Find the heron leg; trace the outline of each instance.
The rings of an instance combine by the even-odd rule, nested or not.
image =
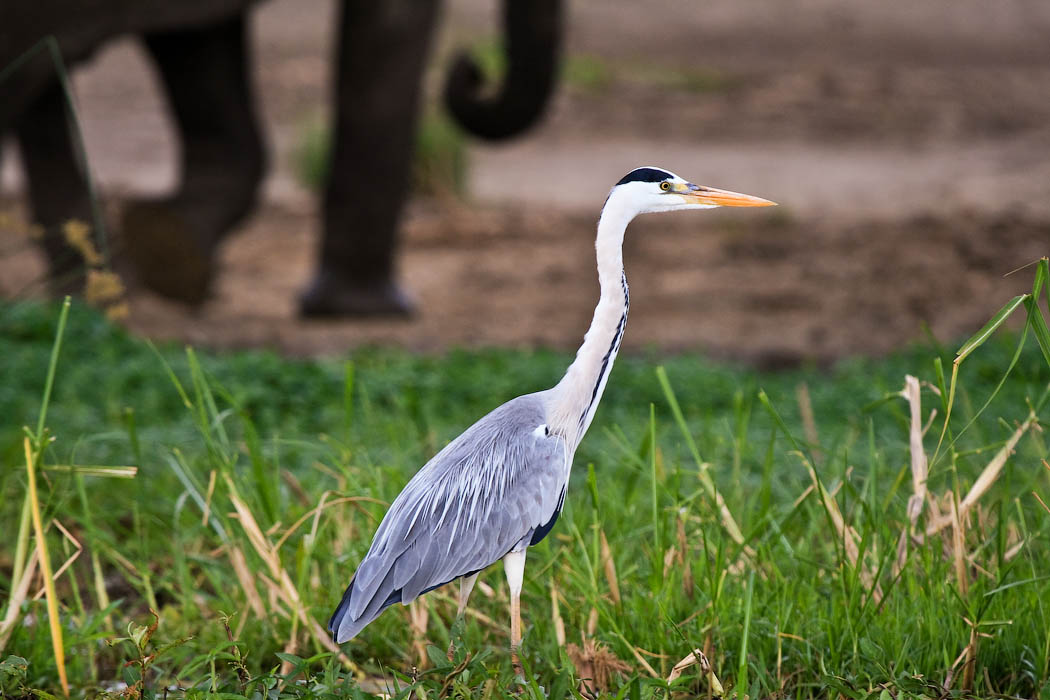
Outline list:
[[[453,624],[453,632],[450,636],[450,643],[447,652],[447,659],[452,662],[455,650],[455,636],[459,633],[455,630],[461,630],[461,626],[462,620],[467,604],[470,595],[480,572],[477,572],[473,574],[460,579],[460,586],[458,607],[455,620]]]
[[[526,553],[524,549],[517,552],[510,552],[503,559],[510,595],[511,629],[511,661],[517,675],[523,675],[523,671],[519,657],[522,636],[520,610],[520,595],[522,587]]]

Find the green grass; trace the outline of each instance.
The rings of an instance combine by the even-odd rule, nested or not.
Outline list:
[[[975,695],[1050,696],[1050,516],[1032,493],[1050,502],[1050,469],[1044,467],[1048,362],[1031,341],[986,411],[960,435],[1009,367],[1018,336],[1001,332],[962,363],[950,426],[928,480],[943,512],[947,490],[962,499],[986,464],[1035,406],[1040,422],[1026,433],[965,528],[964,592],[952,555],[952,529],[910,546],[899,574],[893,568],[911,490],[908,405],[898,395],[909,372],[947,392],[952,356],[944,348],[916,347],[883,359],[846,361],[830,372],[809,369],[775,374],[714,364],[699,356],[630,355],[618,361],[598,415],[576,458],[565,510],[551,537],[530,551],[523,600],[528,697],[564,697],[578,688],[577,667],[565,647],[595,639],[631,670],[611,673],[611,697],[668,697],[663,677],[694,648],[703,648],[728,694],[738,697],[934,697],[976,629]],[[388,503],[420,465],[471,422],[509,397],[551,386],[571,358],[565,353],[497,350],[418,356],[387,349],[363,350],[332,360],[291,360],[263,351],[223,354],[150,347],[76,305],[68,319],[47,414],[48,442],[38,479],[45,522],[59,522],[85,549],[58,578],[66,659],[74,697],[93,696],[123,680],[147,696],[229,694],[225,697],[369,697],[305,623],[326,621],[385,509],[381,503],[346,500],[311,514],[320,501],[366,497]],[[495,593],[476,590],[463,628],[455,665],[443,659],[456,603],[445,589],[424,596],[431,667],[415,672],[420,660],[407,608],[392,607],[344,649],[370,683],[381,677],[400,686],[398,697],[502,697],[514,685],[507,655],[506,594],[500,566],[482,575]],[[36,425],[58,318],[56,307],[25,303],[1,306],[0,470],[0,615],[7,611],[25,485],[22,425]],[[20,697],[33,688],[58,693],[58,677],[43,598],[25,603],[0,658],[0,691]],[[129,480],[49,468],[58,465],[138,465],[138,476]],[[927,387],[922,390],[923,414],[939,410],[923,444],[933,457],[946,403]],[[853,567],[832,518],[837,510],[856,533],[861,565]],[[808,444],[796,389],[807,385],[820,445]],[[77,549],[53,526],[47,535],[54,569]],[[709,684],[693,666],[675,682],[676,692],[704,696]],[[711,497],[717,488],[744,537],[747,550],[734,540]],[[556,588],[567,645],[558,644],[551,588]],[[243,556],[259,610],[232,567]],[[958,667],[950,688],[957,695],[966,680]],[[254,519],[263,534],[253,541],[246,526]],[[611,563],[603,561],[602,535],[608,540]],[[832,494],[833,507],[821,503],[821,488]],[[269,563],[273,547],[299,522]]]

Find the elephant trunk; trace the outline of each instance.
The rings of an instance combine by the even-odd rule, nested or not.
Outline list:
[[[484,139],[499,140],[517,135],[536,123],[546,107],[554,88],[560,55],[562,14],[562,0],[503,0],[507,58],[507,74],[498,92],[489,96],[481,70],[473,59],[463,52],[455,59],[445,86],[445,103],[460,125],[471,134]]]

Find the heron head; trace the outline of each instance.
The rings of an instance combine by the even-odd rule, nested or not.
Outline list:
[[[749,195],[694,184],[664,169],[649,166],[633,169],[614,186],[612,193],[627,200],[637,213],[659,212],[686,209],[706,209],[724,206],[747,207],[775,206],[775,202]]]

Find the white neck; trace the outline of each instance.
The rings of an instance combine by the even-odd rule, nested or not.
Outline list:
[[[624,330],[629,303],[628,291],[622,263],[622,245],[626,227],[637,212],[635,208],[614,193],[607,201],[598,224],[596,243],[597,264],[600,287],[600,297],[589,328],[573,362],[560,382],[552,389],[548,420],[552,432],[564,436],[573,450],[578,445],[589,426],[601,397],[618,351]]]

